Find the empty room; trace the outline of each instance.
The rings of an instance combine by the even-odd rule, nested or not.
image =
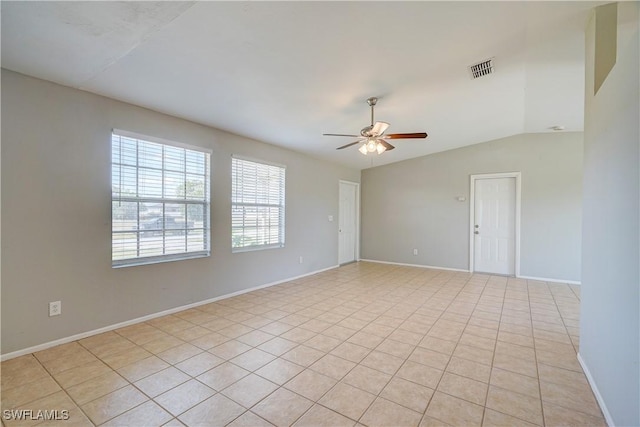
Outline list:
[[[640,426],[640,3],[568,1],[253,2],[181,1],[1,1],[1,303],[1,426]]]

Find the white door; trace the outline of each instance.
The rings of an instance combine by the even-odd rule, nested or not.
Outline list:
[[[356,259],[357,220],[357,184],[341,181],[339,185],[339,264],[343,264],[355,261]]]
[[[516,207],[516,178],[512,177],[475,179],[474,222],[474,271],[510,275],[515,275],[515,229]]]

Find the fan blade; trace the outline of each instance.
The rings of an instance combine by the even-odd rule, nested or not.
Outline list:
[[[392,150],[395,148],[394,146],[390,144],[386,141],[382,139],[378,139],[377,141],[385,147],[387,152],[388,151]]]
[[[326,133],[322,135],[325,136],[336,136],[353,137],[360,137],[360,135],[344,134],[340,134]]]
[[[422,132],[420,133],[405,133],[389,134],[384,136],[384,138],[391,139],[402,139],[421,138],[425,138],[428,136],[426,132]]]
[[[373,136],[379,136],[383,134],[386,129],[390,126],[389,123],[383,122],[379,122],[379,121],[374,124],[374,125],[370,131]]]
[[[358,142],[362,142],[359,140],[354,142],[353,142],[337,148],[337,150],[343,149],[354,145],[360,143]]]

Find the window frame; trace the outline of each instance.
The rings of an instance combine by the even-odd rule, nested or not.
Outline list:
[[[233,154],[231,165],[231,247],[232,253],[237,253],[285,248],[286,214],[286,166],[281,164],[245,156]],[[281,199],[280,204],[236,202],[234,200],[234,188],[236,184],[234,174],[234,161],[248,162],[269,167],[276,167],[280,169],[282,174],[281,189]],[[279,230],[279,242],[275,243],[243,246],[234,246],[234,226],[233,222],[234,214],[233,214],[235,206],[256,207],[266,207],[277,208],[280,210],[278,232]]]
[[[114,128],[111,133],[110,145],[111,201],[111,256],[112,268],[162,263],[188,259],[207,257],[211,255],[211,158],[212,150],[206,148]],[[159,169],[162,173],[161,185],[164,193],[165,179],[165,172],[175,172],[165,167],[164,146],[167,146],[204,154],[204,194],[202,200],[188,198],[186,192],[184,197],[153,197],[139,197],[137,189],[135,196],[123,196],[121,191],[114,193],[114,178],[113,174],[114,166],[122,167],[125,163],[118,163],[114,161],[114,137],[122,137],[136,140],[136,166],[126,165],[135,168],[137,187],[140,169],[154,169],[153,167],[140,167],[139,142],[145,142],[163,145],[162,167]],[[162,255],[140,256],[140,239],[145,232],[141,227],[140,203],[156,203],[162,205],[162,229],[152,231],[160,231],[163,235],[161,246],[163,252],[167,250],[166,232],[173,230],[184,230],[185,246],[189,245],[187,239],[189,234],[188,215],[188,205],[197,205],[202,206],[203,223],[202,227],[203,249]],[[114,204],[119,202],[137,203],[136,218],[135,230],[114,230]],[[136,257],[121,259],[114,259],[114,235],[134,232],[136,236]],[[174,228],[167,225],[166,208],[168,204],[184,205],[185,213],[185,221],[184,228]],[[188,165],[185,156],[184,173],[186,178]],[[120,190],[124,187],[120,181]]]

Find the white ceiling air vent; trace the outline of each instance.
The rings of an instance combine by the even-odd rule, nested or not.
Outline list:
[[[494,72],[493,57],[484,61],[468,66],[471,73],[472,79],[476,79],[492,73]]]

